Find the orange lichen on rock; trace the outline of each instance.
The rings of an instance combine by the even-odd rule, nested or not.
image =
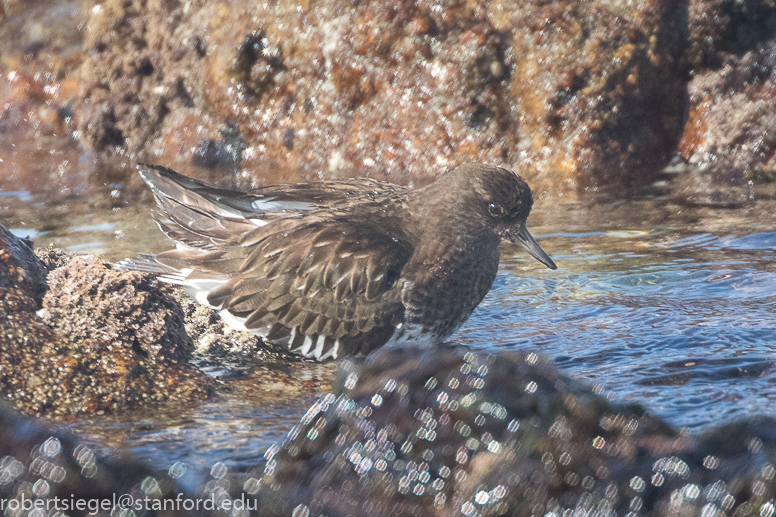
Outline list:
[[[708,98],[703,101],[692,106],[689,113],[688,119],[678,146],[679,153],[685,159],[689,160],[692,155],[700,150],[705,146],[706,142],[708,127],[705,119],[709,114],[710,102]]]

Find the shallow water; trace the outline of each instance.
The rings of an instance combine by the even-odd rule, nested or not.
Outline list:
[[[177,470],[175,478],[192,491],[207,481],[207,474],[215,468],[226,469],[231,472],[247,472],[262,462],[264,452],[273,444],[282,441],[289,430],[316,400],[316,395],[307,394],[291,398],[279,390],[277,394],[269,394],[265,397],[253,397],[242,394],[220,394],[213,400],[192,408],[148,411],[136,411],[126,414],[85,418],[66,424],[47,421],[48,426],[75,434],[81,442],[103,457],[127,456],[162,471]]]
[[[658,198],[587,206],[558,203],[557,199],[539,200],[528,226],[560,268],[551,272],[510,244],[502,249],[502,265],[493,289],[454,340],[476,349],[534,351],[552,358],[567,375],[596,384],[613,398],[642,403],[671,424],[699,429],[744,416],[776,413],[776,265],[776,203],[765,198],[736,209],[692,208]],[[314,395],[251,397],[236,392],[186,411],[159,411],[88,419],[61,425],[104,454],[127,452],[164,470],[175,464],[188,466],[192,484],[218,461],[235,470],[245,470],[258,463],[265,448],[282,437],[308,407]],[[151,220],[152,197],[134,176],[94,180],[95,174],[61,174],[53,167],[42,182],[21,171],[0,177],[0,221],[21,236],[31,235],[38,247],[54,243],[68,250],[102,254],[113,261],[142,251],[156,252],[169,246]]]
[[[746,210],[716,210],[660,205],[660,201],[636,203],[625,213],[610,205],[587,210],[573,207],[554,208],[537,235],[561,268],[557,271],[536,269],[511,248],[504,255],[501,272],[488,298],[459,334],[459,340],[473,347],[537,351],[553,359],[568,375],[594,383],[618,399],[642,403],[674,425],[700,429],[745,416],[776,413],[776,255],[773,204],[764,202]],[[596,224],[574,222],[580,212],[595,216]],[[661,224],[653,220],[660,215],[665,219]]]

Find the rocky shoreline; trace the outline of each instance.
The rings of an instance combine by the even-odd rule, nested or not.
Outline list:
[[[53,247],[32,251],[30,243],[17,238],[0,225],[0,306],[5,317],[0,323],[0,387],[11,404],[27,414],[57,418],[71,418],[77,415],[116,413],[135,408],[148,408],[161,405],[191,405],[202,401],[216,394],[217,382],[190,362],[193,358],[213,364],[266,365],[295,360],[278,350],[272,349],[250,334],[234,332],[220,324],[214,311],[198,307],[179,290],[157,282],[151,275],[115,270],[113,265],[91,255],[67,254]]]
[[[397,2],[327,0],[261,3],[244,0],[5,0],[0,6],[0,164],[22,183],[50,184],[81,176],[87,184],[139,186],[133,165],[141,159],[171,165],[195,177],[239,187],[364,175],[417,186],[466,161],[504,165],[526,176],[539,196],[588,200],[595,191],[620,198],[654,192],[685,205],[731,207],[749,204],[757,184],[773,184],[776,168],[776,3],[772,0],[529,1]],[[639,406],[611,402],[591,387],[558,374],[553,365],[534,354],[488,354],[456,349],[379,351],[363,363],[343,362],[330,394],[323,395],[253,471],[228,475],[214,464],[209,481],[195,488],[178,485],[176,469],[99,457],[71,437],[49,432],[35,417],[65,420],[155,407],[176,408],[210,401],[225,389],[264,389],[254,379],[230,387],[202,370],[204,364],[229,365],[264,372],[293,360],[250,335],[231,331],[211,312],[147,275],[119,271],[98,257],[34,247],[0,228],[0,501],[111,498],[122,493],[157,501],[187,497],[218,501],[221,509],[138,511],[135,515],[226,515],[228,501],[252,501],[257,515],[317,516],[674,515],[771,517],[776,511],[776,420],[764,416],[722,425],[697,435],[677,430]],[[286,374],[267,380],[306,393],[303,383]],[[71,515],[130,515],[126,508],[112,507]],[[34,162],[29,168],[14,167],[19,159]]]
[[[0,465],[0,497],[20,506],[24,498],[50,502],[57,498],[111,498],[125,493],[152,506],[184,497],[211,503],[196,510],[180,507],[164,515],[221,515],[225,508],[250,508],[262,515],[413,515],[560,515],[569,512],[608,515],[767,515],[776,496],[776,439],[773,419],[764,417],[723,425],[697,436],[677,431],[637,405],[612,403],[589,386],[560,375],[552,364],[532,353],[477,353],[462,349],[395,349],[375,352],[363,362],[342,361],[331,393],[320,397],[283,441],[267,451],[264,462],[249,472],[228,474],[213,466],[212,480],[195,489],[178,486],[175,468],[164,473],[134,462],[95,458],[95,454],[66,435],[54,435],[18,412],[68,419],[78,415],[123,411],[131,408],[195,404],[216,393],[216,381],[189,363],[196,341],[208,344],[215,360],[227,358],[256,365],[288,359],[217,327],[207,331],[212,314],[201,314],[146,274],[119,271],[95,256],[65,254],[53,247],[37,251],[41,259],[31,254],[31,245],[0,228],[0,302],[7,317],[0,325],[0,384],[6,400],[0,407],[3,460]],[[49,271],[48,286],[38,285],[41,269]],[[113,515],[122,508],[110,506],[93,514]]]

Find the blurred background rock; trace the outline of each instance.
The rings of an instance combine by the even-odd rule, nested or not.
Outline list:
[[[773,112],[773,65],[776,58],[776,6],[772,0],[555,1],[349,2],[338,0],[260,3],[243,0],[19,1],[7,0],[0,35],[0,133],[49,139],[53,148],[79,146],[96,173],[111,181],[126,178],[136,160],[164,163],[198,177],[243,186],[367,175],[400,183],[424,184],[461,163],[478,160],[519,170],[540,193],[574,199],[587,188],[627,196],[646,185],[699,204],[724,205],[746,197],[751,184],[773,180],[776,122]],[[7,163],[14,151],[0,144],[0,157]]]

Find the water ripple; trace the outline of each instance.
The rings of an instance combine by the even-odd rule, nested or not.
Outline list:
[[[642,232],[584,232],[578,240],[561,233],[547,233],[543,246],[565,250],[563,254],[551,253],[563,267],[553,273],[527,266],[525,261],[508,257],[490,295],[461,332],[459,340],[468,346],[536,350],[554,359],[563,370],[576,377],[605,385],[620,398],[642,402],[672,423],[692,427],[713,425],[720,420],[752,413],[776,413],[776,272],[773,268],[770,254],[776,243],[776,233],[725,234],[701,233],[667,240],[657,232],[653,236]]]

